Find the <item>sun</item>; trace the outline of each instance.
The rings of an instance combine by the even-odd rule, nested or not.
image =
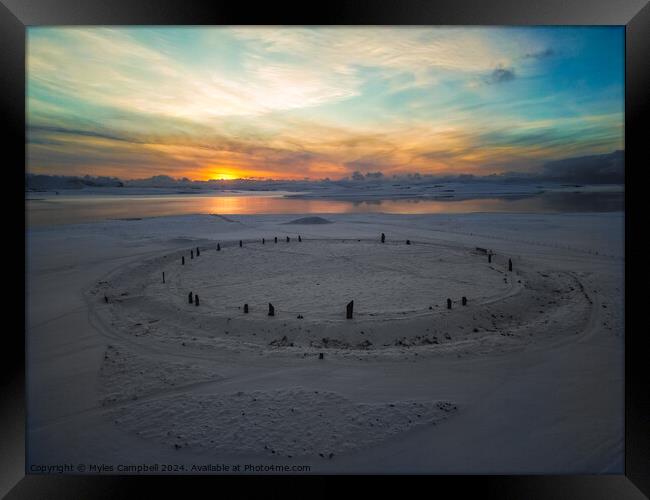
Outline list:
[[[231,180],[238,179],[242,177],[241,173],[233,169],[226,167],[213,166],[203,169],[203,177],[209,180]]]
[[[239,178],[238,176],[232,174],[220,172],[216,173],[211,174],[211,179],[220,180],[231,180]]]

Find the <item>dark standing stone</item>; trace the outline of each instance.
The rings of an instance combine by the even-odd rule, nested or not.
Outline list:
[[[200,251],[198,246],[196,249],[196,255],[197,257],[200,256]]]
[[[217,245],[217,251],[220,251],[221,249],[219,242]]]
[[[191,292],[189,292],[188,297],[188,303],[191,304],[193,303],[193,293]]]
[[[288,235],[286,238],[286,242],[290,242],[290,239]]]
[[[270,303],[269,302],[269,307],[268,316],[274,316],[275,314],[274,306]]]
[[[239,244],[240,248],[243,247],[243,241],[241,240],[240,239]]]
[[[198,294],[195,294],[194,298],[194,302],[195,306],[199,306],[199,298]]]
[[[298,241],[301,242],[302,240],[300,235],[298,235]]]
[[[452,303],[451,299],[448,298],[447,301],[447,309],[451,309],[452,307]]]
[[[165,273],[163,270],[162,275],[162,281],[164,285],[165,282]]]
[[[106,295],[105,293],[104,296],[105,303],[108,303],[109,301],[107,296]]]
[[[410,240],[407,239],[406,242],[407,245],[410,245],[411,244]]]
[[[265,240],[263,237],[262,242],[262,244],[265,244]]]
[[[492,254],[490,252],[488,255],[488,263],[491,263],[492,258]]]
[[[462,298],[462,305],[465,306],[467,305],[467,299],[464,295]]]
[[[512,263],[511,259],[509,259],[508,264],[509,271],[512,271]]]
[[[352,319],[353,317],[353,311],[354,301],[351,301],[347,304],[346,309],[346,319]]]
[[[244,313],[248,314],[249,313],[249,309],[248,304],[244,304]]]
[[[319,359],[322,359],[320,360],[324,359],[324,353],[319,353]]]
[[[191,254],[190,255],[192,260],[194,258],[194,254],[192,249],[191,251]]]
[[[381,243],[385,243],[385,235],[383,232],[381,235]]]
[[[185,259],[183,255],[182,258],[182,265],[185,265]]]
[[[274,240],[275,243],[277,243],[277,237],[275,237]]]

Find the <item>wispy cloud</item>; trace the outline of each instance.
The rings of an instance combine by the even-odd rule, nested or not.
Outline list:
[[[546,48],[546,49],[540,51],[532,52],[525,53],[523,56],[524,59],[542,59],[547,58],[552,56],[556,53],[554,49],[550,48]]]

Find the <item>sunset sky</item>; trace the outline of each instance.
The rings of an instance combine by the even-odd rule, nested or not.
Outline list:
[[[257,177],[281,179],[338,179],[359,172],[442,174],[471,173],[481,175],[510,171],[533,171],[546,161],[623,149],[624,101],[624,29],[620,27],[497,28],[423,27],[385,28],[163,28],[87,28],[29,27],[27,61],[28,172],[63,175],[105,175],[129,179],[163,175],[201,180]]]

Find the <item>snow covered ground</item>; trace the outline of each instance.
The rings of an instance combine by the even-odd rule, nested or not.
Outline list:
[[[112,465],[115,473],[119,464],[179,464],[173,472],[196,472],[191,465],[235,464],[309,466],[312,473],[397,472],[440,473],[620,473],[623,469],[623,214],[615,213],[414,215],[326,214],[326,225],[311,218],[289,225],[304,215],[189,215],[29,228],[27,233],[28,341],[28,467],[63,463]],[[345,304],[354,299],[354,319],[345,319]],[[199,306],[188,303],[189,291],[200,296]],[[477,247],[493,250],[492,263]],[[274,303],[276,315],[268,317],[268,302]]]

